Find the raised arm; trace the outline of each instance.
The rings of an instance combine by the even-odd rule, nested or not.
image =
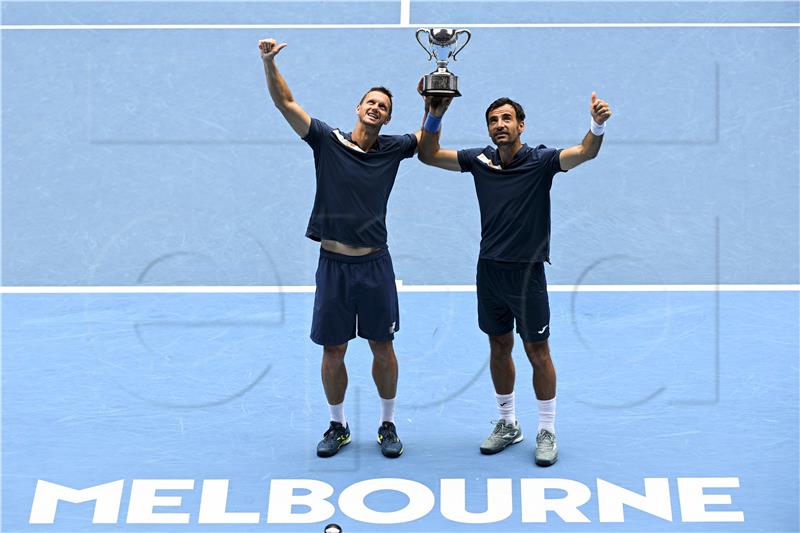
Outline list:
[[[427,117],[429,110],[429,102],[425,101],[425,108],[424,113],[422,119],[422,124],[419,130],[413,133],[416,137],[417,145],[415,149],[415,153],[418,154],[419,152],[419,145],[424,127],[425,121]],[[421,91],[422,84],[422,80],[419,81],[418,91]]]
[[[293,129],[300,137],[304,137],[308,134],[312,119],[294,99],[286,82],[275,64],[275,57],[288,43],[279,44],[273,39],[259,40],[259,47],[264,67],[269,93],[275,105]]]
[[[601,147],[604,133],[604,124],[612,114],[608,103],[598,98],[594,91],[591,97],[590,111],[592,118],[592,124],[590,130],[585,136],[581,144],[570,147],[561,151],[560,156],[560,165],[563,171],[569,170],[587,161],[596,157]]]
[[[443,98],[435,97],[426,100],[426,108],[428,112],[421,133],[418,149],[418,157],[423,163],[448,170],[457,171],[461,170],[456,150],[441,149],[439,145],[440,122],[453,98]]]

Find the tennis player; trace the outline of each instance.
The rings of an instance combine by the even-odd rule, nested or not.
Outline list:
[[[512,357],[514,322],[533,370],[533,386],[538,403],[539,421],[536,440],[535,463],[541,466],[553,465],[557,459],[555,431],[556,397],[556,374],[549,349],[550,311],[543,262],[549,262],[550,220],[550,191],[555,174],[567,171],[597,156],[602,143],[605,125],[611,114],[609,105],[592,93],[590,107],[591,127],[580,144],[564,149],[555,149],[540,145],[532,148],[519,139],[525,128],[525,112],[520,104],[508,98],[500,98],[490,104],[485,114],[489,135],[495,146],[460,150],[440,149],[439,142],[441,120],[452,99],[433,98],[428,101],[429,109],[419,147],[419,159],[425,163],[451,171],[472,172],[481,213],[481,244],[476,276],[479,328],[489,336],[491,372],[500,418],[493,431],[480,447],[481,454],[493,454],[523,440],[523,434],[516,416],[514,400],[515,367]]]
[[[384,87],[373,87],[364,94],[355,109],[357,117],[352,133],[344,132],[308,115],[296,101],[275,63],[275,57],[288,44],[266,39],[259,42],[269,93],[275,105],[292,128],[313,150],[316,173],[316,196],[305,236],[321,243],[311,334],[312,341],[323,346],[321,370],[322,381],[330,412],[330,425],[317,447],[317,456],[330,457],[350,441],[351,435],[344,410],[344,401],[348,380],[344,359],[349,341],[357,335],[368,340],[373,356],[372,375],[380,397],[381,413],[378,441],[384,456],[394,458],[402,455],[403,447],[394,423],[398,365],[392,341],[400,326],[398,302],[392,261],[387,247],[386,206],[401,160],[415,156],[420,134],[380,135],[381,128],[390,121],[392,113],[392,93]]]

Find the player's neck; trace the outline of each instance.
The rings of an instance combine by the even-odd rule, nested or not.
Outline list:
[[[522,148],[522,144],[519,138],[511,145],[504,145],[498,146],[498,151],[502,165],[505,166],[509,165],[512,161],[516,153]]]
[[[380,128],[365,127],[362,122],[358,121],[356,124],[352,133],[352,141],[355,143],[365,152],[369,151],[375,143],[379,134]]]

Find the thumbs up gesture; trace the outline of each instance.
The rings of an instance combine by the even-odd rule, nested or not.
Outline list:
[[[599,126],[611,117],[612,113],[608,103],[603,100],[598,98],[596,92],[592,92],[591,98],[590,111],[593,119]]]
[[[274,57],[285,47],[287,46],[287,43],[278,44],[275,39],[265,39],[257,41],[261,55],[263,61],[274,61]]]

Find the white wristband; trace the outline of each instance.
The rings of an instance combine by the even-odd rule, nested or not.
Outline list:
[[[597,124],[594,120],[595,119],[591,118],[591,124],[590,129],[592,133],[596,136],[602,136],[604,133],[605,127],[605,123],[601,124]]]

